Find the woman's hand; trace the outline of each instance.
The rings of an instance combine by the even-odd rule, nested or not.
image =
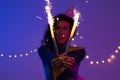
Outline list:
[[[71,68],[75,62],[75,58],[71,57],[70,57],[67,55],[63,53],[64,54],[58,55],[60,56],[53,58],[55,59],[51,59],[53,60],[51,61],[53,66],[56,67],[64,67],[62,66]]]
[[[64,60],[62,62],[65,68],[66,67],[71,68],[73,66],[75,62],[75,58],[74,57],[70,57],[66,55],[64,58]]]

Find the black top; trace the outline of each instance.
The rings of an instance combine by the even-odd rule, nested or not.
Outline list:
[[[72,68],[66,68],[57,78],[57,80],[78,80],[78,71],[80,63],[83,59],[85,56],[85,49],[84,48],[80,48],[74,49],[72,48],[76,48],[74,47],[70,48],[74,50],[72,50],[66,54],[71,57],[73,57],[75,58],[75,63]],[[54,80],[53,77],[52,67],[51,64],[51,60],[56,57],[56,54],[54,53],[45,46],[41,46],[38,50],[39,55],[43,63],[44,68],[46,77],[46,80]]]

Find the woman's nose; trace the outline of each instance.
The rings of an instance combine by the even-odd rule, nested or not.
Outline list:
[[[64,30],[62,29],[60,29],[60,34],[64,34]]]

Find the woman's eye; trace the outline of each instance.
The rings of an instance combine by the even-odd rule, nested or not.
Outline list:
[[[65,26],[64,29],[65,30],[67,30],[69,28]]]

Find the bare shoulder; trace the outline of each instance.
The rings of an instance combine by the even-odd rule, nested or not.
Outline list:
[[[81,50],[86,49],[84,47],[80,46],[71,46],[68,48],[68,52],[77,51],[77,50]]]

